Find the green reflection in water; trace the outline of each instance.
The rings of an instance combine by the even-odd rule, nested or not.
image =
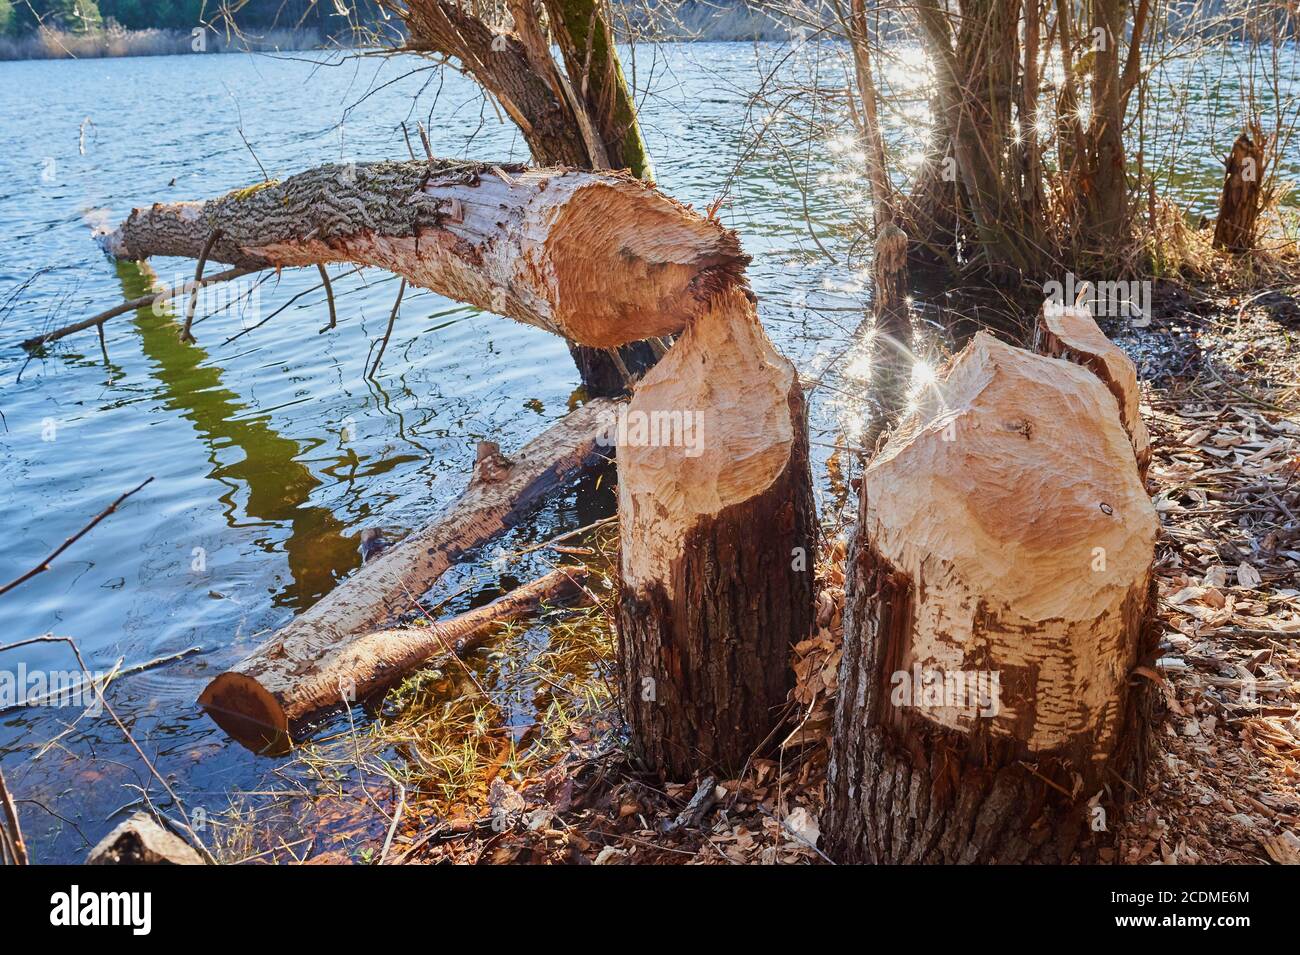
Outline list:
[[[152,376],[163,386],[157,393],[167,406],[191,421],[209,446],[213,469],[207,476],[232,489],[221,496],[229,526],[237,527],[235,493],[241,486],[247,489],[246,515],[255,520],[288,524],[290,530],[284,546],[293,583],[274,598],[276,603],[304,610],[333,588],[335,581],[361,564],[357,536],[345,533],[345,526],[328,507],[303,506],[320,482],[296,457],[303,451],[297,442],[279,434],[269,426],[269,415],[240,417],[248,408],[236,393],[223,386],[221,369],[204,363],[209,359],[204,348],[182,341],[170,308],[159,316],[150,306],[137,311],[134,324],[140,333],[144,353],[153,364]],[[135,262],[119,262],[115,268],[127,299],[139,298],[153,290],[152,274]],[[241,461],[222,465],[218,453],[233,446],[244,452]]]

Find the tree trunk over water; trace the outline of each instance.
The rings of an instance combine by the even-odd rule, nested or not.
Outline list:
[[[1144,772],[1146,686],[1132,671],[1154,650],[1154,632],[1147,626],[1156,520],[1108,389],[1084,368],[1014,349],[981,332],[955,361],[942,384],[875,459],[864,477],[859,525],[848,556],[845,633],[823,829],[829,854],[838,861],[884,863],[1012,863],[1096,858],[1096,842],[1086,836]]]
[[[221,231],[208,259],[243,266],[283,267],[343,262],[380,267],[406,277],[410,283],[556,333],[580,344],[603,349],[678,332],[705,308],[714,291],[738,279],[747,261],[734,234],[627,175],[435,161],[322,166],[277,183],[238,191],[208,202],[163,204],[135,210],[117,230],[101,238],[107,250],[118,258],[138,259],[156,255],[198,256],[215,230]]]
[[[774,729],[791,683],[790,647],[809,634],[813,617],[812,565],[815,527],[804,399],[795,369],[769,344],[745,289],[733,288],[718,296],[709,313],[696,320],[638,386],[627,410],[627,428],[618,437],[622,588],[619,611],[621,685],[636,754],[653,772],[681,780],[696,771],[737,772]],[[695,428],[672,447],[661,425],[673,417]],[[659,440],[637,430],[639,424],[660,421]]]

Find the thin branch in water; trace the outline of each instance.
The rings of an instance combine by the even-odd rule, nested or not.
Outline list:
[[[37,575],[48,570],[52,562],[104,519],[114,512],[128,498],[153,481],[155,477],[151,476],[134,488],[124,493],[73,536],[68,538],[39,564],[4,586],[0,587],[0,595],[4,594]]]
[[[184,804],[163,775],[159,772],[106,699],[98,682],[91,681],[99,703],[108,714],[142,762],[174,802],[184,821],[183,827],[197,849],[211,865],[217,861],[192,828]],[[74,655],[82,672],[87,674],[91,672],[73,638],[50,634],[29,638],[0,646],[0,652],[38,643],[66,643]],[[141,487],[153,480],[151,476]]]
[[[407,283],[404,277],[400,283],[396,299],[392,308],[385,333],[381,341],[378,353],[375,358],[373,364],[367,374],[368,378],[374,378],[384,354],[390,338]]]
[[[324,264],[318,263],[317,267],[321,278],[324,289],[326,294],[330,319],[328,329],[335,329],[337,321],[335,301],[331,283],[328,273]]]
[[[83,330],[100,325],[113,317],[166,301],[187,291],[188,285],[182,285],[171,289],[167,288],[120,304],[87,319],[23,341],[21,346],[29,351]],[[205,286],[236,279],[264,269],[261,265],[231,269],[203,279],[201,284]]]
[[[194,338],[191,332],[191,326],[196,308],[204,270],[209,256],[216,243],[220,238],[223,231],[219,228],[215,228],[209,235],[202,249],[196,267],[193,289],[187,304],[184,323],[181,335],[182,340],[188,342],[194,342]]]

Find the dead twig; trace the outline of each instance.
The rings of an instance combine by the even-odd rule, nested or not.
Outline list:
[[[12,852],[16,865],[29,865],[30,861],[20,827],[17,811],[11,794],[6,784],[3,772],[0,770],[0,803],[2,803],[6,819],[6,827],[5,831],[7,848]]]
[[[387,347],[404,293],[406,286],[406,279],[404,278],[400,281],[398,293],[390,314],[386,330],[380,344],[379,351],[367,374],[367,378],[374,378]]]
[[[123,303],[84,320],[38,336],[24,340],[21,344],[23,348],[29,351],[89,328],[99,326],[114,317],[171,299],[189,290],[186,285],[171,289],[164,289]],[[233,268],[204,279],[200,283],[204,286],[237,279],[252,273],[262,271],[262,266]]]
[[[197,263],[192,291],[187,304],[184,323],[181,335],[182,340],[188,342],[195,342],[191,332],[191,328],[203,277],[203,273],[209,256],[216,243],[222,237],[222,231],[219,227],[211,232],[202,249]]]
[[[155,479],[151,476],[134,488],[124,493],[74,535],[68,538],[43,561],[17,578],[0,588],[0,595],[4,594],[37,575],[49,569],[50,564],[66,550],[112,513],[128,498],[153,481]]]
[[[337,321],[335,301],[331,282],[327,271],[324,265],[318,263],[317,267],[319,272],[326,295],[330,319],[328,328],[332,329],[336,327]]]

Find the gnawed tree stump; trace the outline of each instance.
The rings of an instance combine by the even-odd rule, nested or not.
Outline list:
[[[234,738],[256,749],[282,750],[287,747],[295,724],[312,714],[355,702],[441,657],[450,659],[476,648],[502,624],[532,616],[543,606],[583,602],[587,597],[585,572],[579,567],[561,567],[488,603],[451,618],[424,626],[398,627],[347,637],[328,649],[319,658],[306,663],[278,654],[276,645],[266,644],[234,670],[219,675],[203,692],[199,701]]]
[[[1130,358],[1102,332],[1086,308],[1045,303],[1036,326],[1036,350],[1043,354],[1080,364],[1094,373],[1112,393],[1118,405],[1120,421],[1129,437],[1135,453],[1140,479],[1145,480],[1151,457],[1149,433],[1140,413],[1141,394],[1136,367]]]
[[[161,204],[135,210],[116,230],[101,237],[105,249],[117,258],[140,259],[158,255],[198,257],[218,229],[207,259],[239,266],[308,266],[338,262],[380,267],[405,277],[412,284],[552,332],[581,345],[603,349],[678,332],[705,307],[714,292],[739,278],[747,261],[734,234],[628,175],[436,160],[429,162],[387,162],[321,166],[276,183],[245,189],[205,202]]]
[[[845,632],[823,831],[828,851],[836,860],[881,863],[973,863],[1066,862],[1078,851],[1091,859],[1096,842],[1085,837],[1143,773],[1146,685],[1134,672],[1155,645],[1147,621],[1156,520],[1108,388],[1086,369],[1008,346],[981,332],[960,356],[864,474],[859,524],[848,555]]]
[[[809,467],[805,402],[795,369],[769,343],[745,289],[733,288],[720,295],[639,384],[616,433],[622,554],[619,616],[621,685],[635,752],[651,770],[670,778],[686,778],[698,769],[735,773],[772,732],[791,683],[790,648],[809,634],[813,616],[812,571],[815,519]]]
[[[609,452],[601,443],[620,402],[599,398],[571,412],[508,459],[491,446],[482,447],[467,490],[440,517],[368,562],[322,599],[281,629],[247,658],[211,682],[198,700],[233,737],[250,745],[284,747],[296,721],[318,707],[321,693],[307,685],[329,657],[345,648],[349,640],[380,627],[397,614],[411,607],[464,553],[487,542],[522,519],[535,504],[585,466]],[[289,685],[296,679],[304,683],[296,689]],[[331,703],[341,702],[336,688]]]
[[[1254,249],[1256,240],[1256,226],[1261,207],[1261,197],[1265,171],[1265,135],[1256,125],[1238,135],[1225,162],[1225,176],[1213,238],[1213,247],[1233,252],[1246,252]]]

